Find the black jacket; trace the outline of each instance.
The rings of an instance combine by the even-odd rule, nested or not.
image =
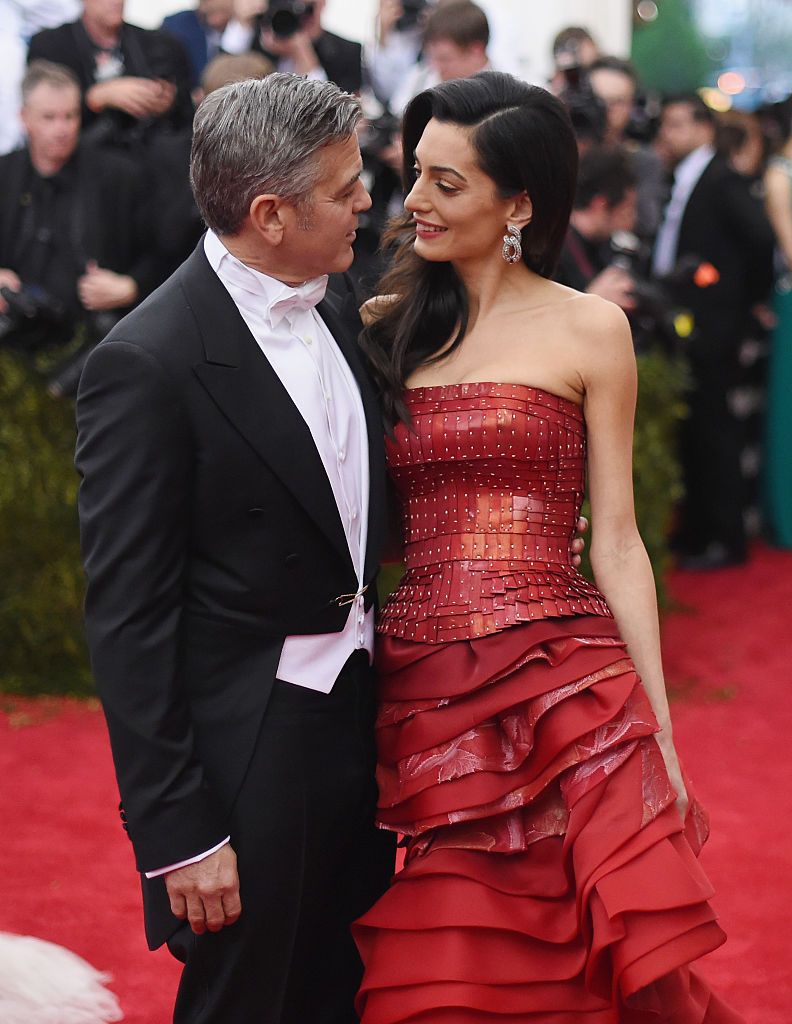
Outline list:
[[[681,304],[692,310],[697,324],[697,345],[720,345],[732,339],[735,343],[742,338],[751,306],[765,297],[771,285],[774,237],[761,200],[751,192],[750,182],[730,168],[724,160],[716,155],[707,166],[689,197],[680,226],[676,262],[689,258],[711,263],[719,273],[717,282],[705,288],[689,283],[675,287],[675,296]]]
[[[162,261],[153,248],[146,210],[147,183],[138,166],[122,155],[103,151],[99,153],[81,144],[72,159],[76,161],[78,187],[75,192],[73,228],[75,244],[82,251],[85,261],[94,260],[103,268],[133,277],[138,284],[141,295],[146,295],[161,282]],[[15,269],[14,260],[29,199],[27,188],[31,167],[27,148],[0,157],[0,266]]]
[[[124,58],[126,75],[147,78],[163,78],[176,84],[177,94],[172,109],[159,121],[174,128],[187,127],[192,124],[193,106],[190,92],[191,74],[188,58],[181,43],[166,32],[147,30],[124,22],[120,46]],[[94,84],[94,52],[82,22],[82,20],[41,31],[31,38],[27,62],[37,59],[45,59],[68,67],[78,76],[83,94]],[[110,114],[121,131],[130,131],[136,123],[132,117],[120,111],[115,111]],[[90,110],[83,100],[83,128],[91,127],[104,116]]]
[[[186,263],[92,352],[83,374],[77,404],[80,531],[87,578],[86,622],[93,672],[105,708],[128,831],[141,873],[175,863],[211,848],[229,834],[225,808],[231,808],[253,750],[286,635],[341,631],[351,610],[338,599],[357,590],[357,579],[329,481],[306,424],[204,255],[202,243]],[[358,316],[355,298],[347,291],[344,302],[330,294],[317,308],[345,355],[360,386],[368,428],[371,485],[365,575],[371,605],[386,516],[384,452],[379,404],[357,351]],[[161,878],[144,885],[147,931],[152,948],[164,941],[175,927]]]

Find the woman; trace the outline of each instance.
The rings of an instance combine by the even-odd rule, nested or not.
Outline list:
[[[662,674],[654,581],[633,517],[630,444],[637,381],[629,328],[617,307],[548,281],[564,237],[574,191],[577,149],[565,110],[549,93],[502,74],[486,73],[421,93],[409,106],[404,122],[405,175],[410,188],[395,261],[363,335],[392,427],[387,443],[390,471],[404,506],[406,574],[380,617],[379,824],[409,837],[406,864],[388,892],[354,927],[366,968],[358,1005],[363,1024],[500,1024],[638,1021],[738,1022],[686,965],[724,940],[707,900],[712,893],[694,858],[707,832],[702,813],[688,798],[674,746]],[[570,544],[582,497],[585,451],[594,530],[590,552],[599,590],[571,568]]]
[[[777,320],[772,337],[768,374],[765,453],[764,457],[764,516],[771,539],[783,548],[792,548],[792,451],[788,442],[792,425],[789,396],[792,385],[792,133],[787,130],[784,144],[778,154],[770,160],[765,177],[765,185],[767,212],[775,233],[784,268],[776,283],[774,308]],[[792,111],[786,110],[787,129]]]

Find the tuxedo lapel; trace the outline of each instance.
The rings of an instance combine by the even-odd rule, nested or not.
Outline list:
[[[182,285],[204,343],[206,361],[193,366],[193,371],[223,414],[274,472],[342,555],[350,559],[347,541],[330,483],[308,426],[269,362],[261,351],[230,296],[207,261],[201,243],[180,271]]]
[[[350,367],[360,390],[366,419],[369,459],[369,496],[367,542],[364,579],[371,579],[377,567],[385,532],[387,500],[385,483],[386,475],[382,413],[377,393],[365,366],[363,354],[359,346],[358,337],[362,327],[353,293],[343,300],[329,290],[326,297],[317,307],[317,311],[335,339]]]

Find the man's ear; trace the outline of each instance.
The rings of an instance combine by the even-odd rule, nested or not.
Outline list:
[[[527,192],[523,192],[513,198],[511,207],[507,217],[507,223],[523,228],[530,223],[533,213],[533,206]]]
[[[283,214],[283,205],[280,197],[270,194],[263,194],[255,197],[251,204],[249,213],[251,225],[271,246],[278,246],[282,243],[285,224]]]

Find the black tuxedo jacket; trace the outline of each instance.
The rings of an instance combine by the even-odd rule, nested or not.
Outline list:
[[[101,267],[132,276],[138,284],[141,295],[146,295],[164,279],[163,260],[155,248],[145,206],[147,181],[136,164],[120,154],[105,152],[99,153],[81,144],[75,154],[77,187],[74,194],[75,215],[73,221],[72,239],[78,256],[85,261],[94,259]],[[14,262],[29,196],[28,189],[31,166],[27,148],[0,157],[0,266],[15,269]]]
[[[173,106],[161,120],[175,128],[191,126],[194,110],[191,97],[191,71],[187,55],[181,43],[171,35],[162,31],[148,30],[125,22],[122,29],[120,46],[125,62],[125,75],[149,78],[164,78],[176,85],[177,93]],[[94,84],[94,52],[81,20],[49,29],[45,29],[32,37],[28,53],[28,62],[38,59],[45,59],[68,67],[78,76],[83,94]],[[83,101],[83,127],[89,127],[101,116],[90,110]],[[135,123],[133,118],[121,112],[114,112],[122,126],[129,127]]]
[[[711,263],[718,270],[719,280],[705,289],[687,283],[677,288],[677,298],[694,313],[699,335],[696,345],[721,345],[731,338],[736,342],[742,339],[750,307],[766,295],[772,281],[772,263],[774,236],[760,199],[751,192],[750,182],[730,168],[724,160],[716,155],[705,169],[688,200],[680,226],[676,260],[689,256]]]
[[[332,490],[308,428],[208,261],[201,243],[187,262],[147,300],[123,320],[93,352],[84,370],[77,405],[81,537],[87,578],[86,623],[93,670],[106,713],[127,829],[141,872],[161,868],[211,848],[229,834],[227,816],[251,756],[286,635],[341,631],[351,610],[340,598],[357,590],[357,580]],[[358,315],[353,294],[346,289],[342,298],[329,294],[317,309],[343,351],[360,387],[368,426],[371,486],[365,576],[367,604],[371,605],[386,516],[384,457],[380,409],[357,349]],[[152,949],[163,942],[179,923],[170,913],[162,878],[144,884],[147,932]]]

